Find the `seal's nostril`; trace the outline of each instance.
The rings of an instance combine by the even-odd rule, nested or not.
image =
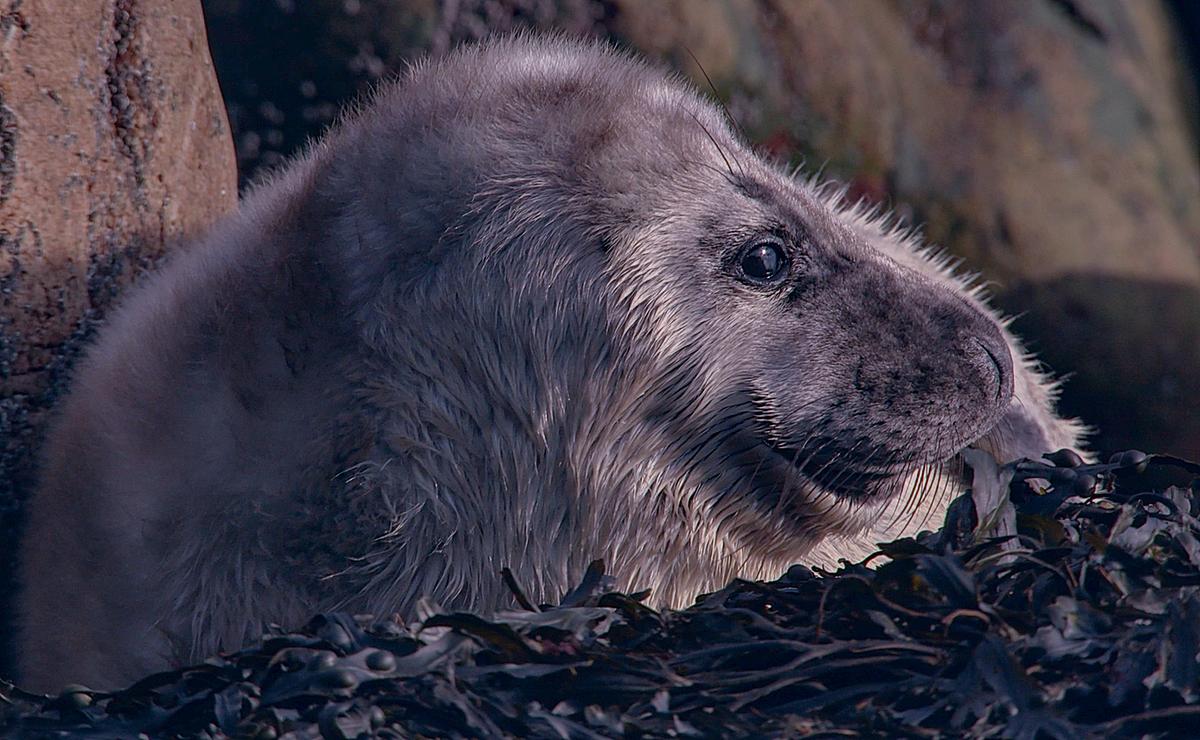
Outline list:
[[[976,348],[976,354],[981,354],[982,363],[990,372],[993,378],[996,398],[1000,398],[1008,392],[1009,384],[1009,378],[1011,374],[1011,360],[1007,361],[997,353],[996,349],[989,347],[988,343],[978,338],[972,338],[971,342]],[[1004,355],[1008,355],[1007,350]]]

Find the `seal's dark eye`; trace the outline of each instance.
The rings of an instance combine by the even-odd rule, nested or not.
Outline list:
[[[781,246],[774,242],[769,241],[757,242],[745,250],[742,254],[739,261],[739,268],[741,272],[749,281],[759,284],[773,282],[785,273],[786,257]]]

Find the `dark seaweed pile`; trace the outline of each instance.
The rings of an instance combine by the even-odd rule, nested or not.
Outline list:
[[[506,574],[522,609],[489,619],[425,607],[423,621],[409,626],[336,614],[319,615],[301,632],[268,634],[258,647],[150,677],[115,695],[77,689],[49,699],[0,685],[0,735],[116,737],[424,737],[503,736],[546,738],[740,736],[838,736],[1067,738],[1136,736],[1195,737],[1200,727],[1200,504],[1195,493],[1200,466],[1170,457],[1127,452],[1102,465],[1083,465],[1070,452],[1054,458],[1057,468],[1029,462],[975,470],[975,491],[954,501],[942,531],[883,545],[891,560],[877,568],[848,564],[835,574],[818,574],[798,565],[774,583],[736,582],[682,612],[657,613],[639,603],[645,594],[606,593],[602,566],[597,563],[562,606],[534,608]],[[1009,492],[1012,506],[987,504],[988,490]],[[1014,534],[984,537],[1005,527]]]

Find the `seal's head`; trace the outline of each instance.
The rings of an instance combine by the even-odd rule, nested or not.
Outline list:
[[[642,561],[661,544],[678,563],[688,548],[737,562],[712,577],[800,557],[824,537],[861,531],[880,504],[901,497],[917,471],[943,462],[997,425],[1014,395],[1014,358],[1001,325],[973,295],[913,248],[833,204],[822,190],[766,162],[738,140],[716,108],[681,82],[606,48],[515,40],[463,51],[416,73],[342,137],[358,137],[339,160],[328,200],[343,198],[340,244],[352,245],[343,276],[370,342],[426,391],[414,416],[447,409],[444,424],[456,429],[458,467],[497,481],[519,509],[539,506],[525,498],[569,502],[569,526],[597,530],[586,556],[606,553],[653,586],[669,578]]]
[[[35,685],[54,689],[68,679],[113,688],[186,656],[196,660],[258,636],[264,623],[301,624],[313,609],[410,615],[425,596],[447,607],[486,611],[512,604],[498,570],[507,564],[532,600],[556,601],[599,556],[628,588],[651,588],[655,604],[678,606],[732,578],[774,577],[795,561],[825,564],[865,554],[891,521],[931,522],[949,492],[945,461],[972,441],[1006,459],[1074,444],[1078,430],[1054,415],[1047,386],[1001,323],[966,285],[913,243],[766,162],[738,140],[716,108],[681,82],[601,45],[518,38],[464,49],[416,68],[244,202],[241,208],[138,288],[110,319],[76,373],[49,440],[22,557],[23,671]]]

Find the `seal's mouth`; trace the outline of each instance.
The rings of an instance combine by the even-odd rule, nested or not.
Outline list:
[[[938,440],[939,444],[923,444],[919,437],[909,439],[908,445],[898,445],[896,440],[878,440],[861,433],[851,437],[832,433],[826,428],[825,432],[786,430],[763,397],[751,391],[749,397],[758,451],[754,456],[769,470],[794,483],[798,479],[808,485],[835,497],[857,503],[874,503],[901,495],[913,475],[930,468],[949,464],[958,459],[963,449],[974,444],[982,433],[974,430],[961,430],[959,439]]]
[[[767,442],[769,448],[777,462],[785,464],[802,477],[823,489],[837,496],[859,500],[886,498],[900,493],[907,477],[917,466],[913,460],[897,461],[893,460],[880,464],[871,464],[871,454],[851,455],[825,445],[816,444],[805,447],[793,447]]]

